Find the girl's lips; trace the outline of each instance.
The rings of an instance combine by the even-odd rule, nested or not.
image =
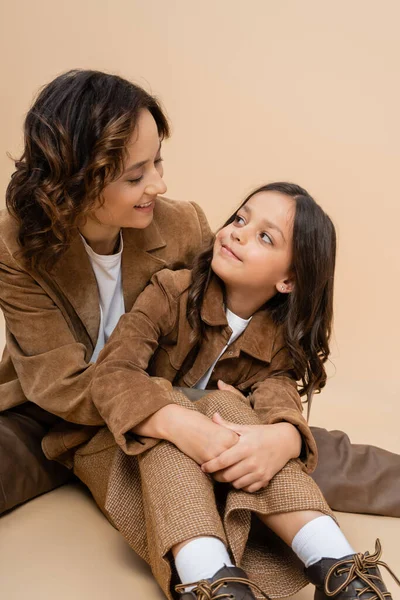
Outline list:
[[[231,249],[227,245],[221,244],[221,249],[222,253],[241,262],[242,262]]]

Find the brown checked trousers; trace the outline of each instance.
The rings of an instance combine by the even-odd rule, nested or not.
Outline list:
[[[99,507],[132,547],[151,567],[155,577],[167,597],[173,599],[172,587],[177,581],[170,550],[177,543],[196,536],[215,536],[226,544],[235,562],[271,597],[290,596],[308,583],[303,573],[303,567],[292,551],[257,518],[257,512],[264,515],[303,510],[314,510],[330,516],[332,512],[317,485],[305,471],[300,460],[292,460],[274,477],[266,488],[252,494],[214,482],[210,476],[203,473],[198,465],[169,442],[164,441],[136,456],[128,456],[115,443],[109,431],[103,427],[93,439],[75,453],[74,472],[90,489]],[[236,395],[215,391],[207,392],[194,403],[179,389],[175,389],[175,402],[211,417],[217,410],[225,419],[242,424],[259,424],[259,419],[245,398],[241,399]],[[99,453],[93,452],[96,446],[103,448]]]

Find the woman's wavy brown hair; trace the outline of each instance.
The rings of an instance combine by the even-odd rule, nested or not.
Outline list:
[[[294,289],[290,294],[276,293],[265,305],[275,322],[283,325],[286,344],[292,359],[294,376],[300,384],[299,393],[306,396],[310,406],[313,394],[325,387],[327,376],[324,365],[330,353],[329,344],[332,329],[333,313],[333,293],[336,250],[336,235],[334,225],[329,217],[308,193],[301,187],[291,183],[279,182],[263,186],[250,193],[240,207],[247,203],[256,193],[272,191],[279,192],[293,198],[296,207],[294,221],[292,247],[292,270],[294,278]],[[211,265],[214,244],[212,244],[198,256],[194,264],[188,302],[187,315],[197,341],[200,342],[206,333],[200,314],[203,298],[212,274]],[[236,211],[226,222],[223,227],[231,223],[235,219]]]
[[[72,70],[59,76],[43,88],[26,117],[24,129],[24,151],[22,157],[15,162],[16,169],[7,188],[6,197],[7,208],[19,223],[19,241],[21,248],[21,255],[31,269],[50,268],[66,250],[77,232],[77,225],[81,218],[90,213],[101,198],[104,187],[119,176],[123,168],[127,144],[135,128],[139,113],[143,109],[149,110],[156,122],[160,137],[164,138],[170,135],[168,122],[157,100],[141,88],[118,76],[90,70]]]

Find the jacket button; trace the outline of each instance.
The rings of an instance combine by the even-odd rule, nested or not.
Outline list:
[[[228,355],[233,355],[233,351],[230,350],[228,353]]]

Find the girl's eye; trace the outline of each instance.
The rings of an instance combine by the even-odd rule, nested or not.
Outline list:
[[[163,158],[161,157],[160,157],[155,160],[155,164],[159,164],[163,162]]]
[[[271,237],[265,232],[264,232],[260,234],[260,235],[263,240],[264,241],[269,244],[271,244],[273,243]]]
[[[234,223],[241,225],[245,223],[244,218],[239,215],[235,215],[234,219]]]

